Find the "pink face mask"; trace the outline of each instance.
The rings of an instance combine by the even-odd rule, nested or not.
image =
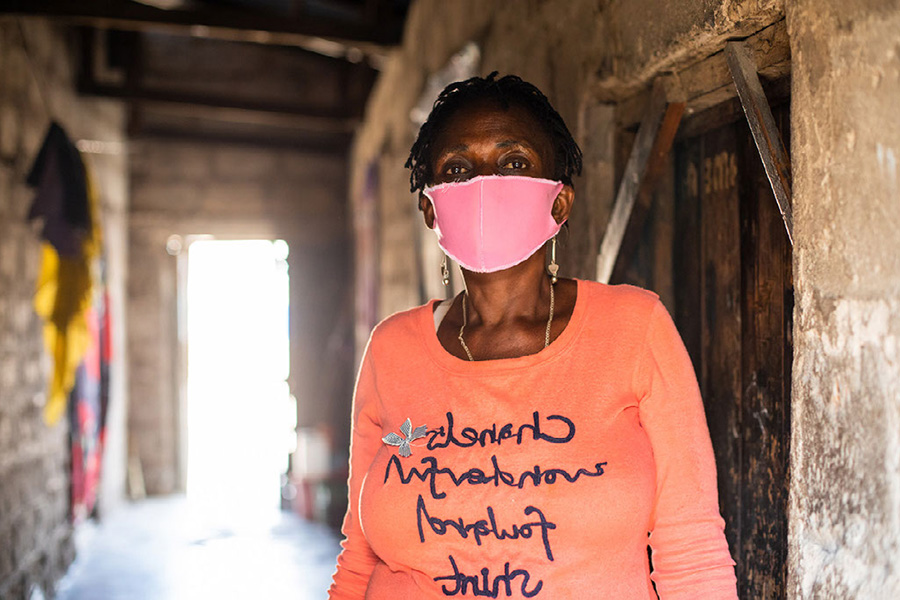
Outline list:
[[[465,269],[476,272],[494,272],[515,266],[530,257],[561,229],[561,224],[557,224],[551,215],[552,206],[563,185],[559,182],[530,177],[493,175],[476,177],[468,181],[447,183],[427,188],[423,192],[432,202],[435,213],[435,231],[441,249]]]

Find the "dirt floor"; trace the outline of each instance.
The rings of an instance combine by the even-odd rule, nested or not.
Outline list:
[[[87,523],[77,530],[78,556],[59,586],[57,598],[61,600],[171,600],[204,598],[235,599],[252,598],[310,600],[325,597],[339,548],[337,536],[326,527],[306,522],[291,513],[280,512],[274,508],[268,513],[238,519],[210,508],[191,504],[181,495],[137,502],[117,511],[101,524]]]

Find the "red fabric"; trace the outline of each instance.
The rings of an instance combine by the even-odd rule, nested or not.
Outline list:
[[[101,326],[97,311],[91,307],[86,313],[86,323],[90,341],[81,362],[76,371],[75,382],[69,398],[70,424],[70,437],[72,446],[71,501],[73,521],[77,522],[90,515],[96,503],[99,485],[104,427],[101,421],[102,353],[100,346],[101,338]]]
[[[453,357],[441,347],[434,330],[431,304],[395,315],[375,328],[361,366],[354,399],[348,509],[343,530],[346,538],[330,593],[333,600],[467,597],[614,598],[618,600],[655,598],[651,577],[663,599],[736,599],[735,578],[718,509],[714,458],[693,368],[672,321],[655,295],[635,288],[578,281],[578,300],[567,328],[549,347],[531,356],[473,363]],[[401,426],[408,417],[413,428],[427,424],[425,437],[411,441],[409,458],[381,439],[392,432],[405,439]],[[653,548],[654,573],[649,572],[647,541]]]

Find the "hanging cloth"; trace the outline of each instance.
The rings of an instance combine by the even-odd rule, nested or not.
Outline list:
[[[77,523],[88,517],[95,507],[99,487],[102,458],[103,426],[101,405],[102,401],[101,326],[99,312],[104,308],[99,305],[90,309],[86,316],[89,343],[82,360],[76,370],[74,384],[69,397],[68,409],[69,421],[69,439],[71,447],[71,478],[70,483],[72,520]],[[103,294],[96,294],[96,302],[102,302]]]
[[[55,424],[65,412],[67,397],[74,383],[76,369],[89,343],[88,329],[85,314],[91,308],[93,283],[92,265],[100,250],[100,237],[96,192],[80,153],[59,125],[52,123],[26,181],[37,191],[28,215],[29,220],[42,219],[42,259],[34,302],[36,313],[44,319],[44,344],[54,363],[43,418],[48,425]]]
[[[28,215],[29,220],[43,218],[42,237],[54,247],[60,256],[71,257],[82,254],[82,242],[91,229],[91,218],[87,191],[86,172],[79,152],[60,125],[54,122],[50,126],[38,155],[27,178],[27,183],[37,190]]]

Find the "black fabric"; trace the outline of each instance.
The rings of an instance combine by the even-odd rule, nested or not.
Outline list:
[[[44,218],[42,237],[54,247],[60,256],[75,256],[82,252],[82,241],[90,228],[90,216],[87,194],[85,169],[79,152],[60,125],[53,121],[49,128],[42,145],[25,182],[38,189],[28,214],[28,220]]]

